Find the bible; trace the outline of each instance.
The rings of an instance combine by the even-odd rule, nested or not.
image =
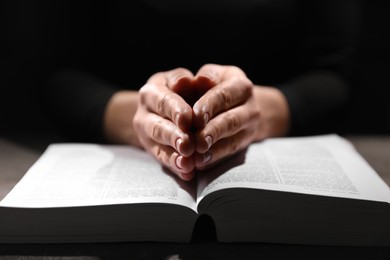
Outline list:
[[[241,242],[254,242],[317,245],[376,246],[390,246],[390,190],[388,186],[358,152],[348,140],[336,134],[315,136],[272,138],[251,145],[246,149],[213,167],[196,174],[196,178],[189,182],[182,181],[163,167],[150,155],[140,149],[129,146],[85,143],[57,143],[51,144],[20,181],[0,203],[0,243],[80,243],[134,241],[173,242],[190,243],[199,216],[208,216],[214,224],[217,240],[224,243]]]

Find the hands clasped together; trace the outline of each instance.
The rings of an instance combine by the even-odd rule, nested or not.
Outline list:
[[[261,107],[255,101],[252,82],[248,79],[242,70],[234,66],[224,66],[212,64],[205,65],[194,75],[188,70],[181,68],[155,74],[147,82],[139,91],[138,108],[134,118],[134,127],[142,146],[153,155],[164,165],[184,180],[193,179],[194,169],[201,170],[246,147],[252,142],[263,138],[261,131]]]
[[[105,130],[107,138],[112,142],[126,143],[140,146],[150,153],[161,163],[184,180],[191,180],[194,176],[195,170],[202,170],[247,147],[250,143],[272,136],[281,136],[287,132],[289,115],[288,106],[283,94],[277,89],[272,87],[254,86],[241,69],[235,66],[228,66],[212,64],[205,64],[195,75],[187,69],[181,68],[154,74],[138,92],[124,91],[117,93],[109,102],[105,118]]]

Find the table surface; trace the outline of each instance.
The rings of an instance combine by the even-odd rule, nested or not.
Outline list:
[[[21,259],[138,259],[243,259],[247,258],[256,259],[264,258],[269,259],[319,259],[340,258],[344,257],[358,259],[390,259],[390,248],[376,247],[343,247],[321,246],[304,246],[260,243],[226,244],[205,240],[188,244],[172,243],[108,243],[86,244],[48,244],[0,245],[0,260]],[[49,143],[35,138],[16,139],[0,138],[0,201],[8,193],[24,174],[39,157]],[[352,142],[358,151],[378,173],[390,187],[390,136],[354,136],[344,136]]]

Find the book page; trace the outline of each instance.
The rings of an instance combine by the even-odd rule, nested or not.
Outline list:
[[[326,135],[322,136],[281,138],[269,139],[259,143],[252,144],[249,148],[209,171],[203,172],[199,179],[198,192],[198,201],[211,192],[222,189],[238,187],[302,193],[338,197],[390,202],[390,190],[388,186],[360,155],[347,140],[337,135]]]
[[[141,150],[127,146],[115,146],[91,144],[51,144],[38,161],[33,165],[22,179],[0,204],[1,206],[24,207],[57,207],[131,203],[170,203],[182,205],[195,209],[195,190],[193,183],[185,183],[171,173],[165,172],[161,166],[152,156]]]

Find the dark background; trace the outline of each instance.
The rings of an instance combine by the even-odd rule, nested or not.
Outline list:
[[[390,85],[389,81],[390,65],[390,1],[382,0],[361,1],[361,18],[358,48],[358,53],[356,63],[357,69],[356,78],[357,85],[352,87],[356,89],[351,105],[345,125],[345,131],[352,133],[363,133],[386,134],[390,134]]]
[[[50,55],[50,45],[42,45],[43,31],[46,25],[42,23],[42,12],[45,16],[45,9],[41,2],[23,0],[9,1],[0,1],[1,46],[0,95],[0,135],[30,135],[34,134],[43,135],[50,133],[55,129],[46,119],[45,115],[47,107],[43,106],[40,93],[38,92],[41,72],[48,69],[45,65],[45,58]],[[356,62],[356,83],[353,87],[353,95],[346,116],[334,131],[343,134],[390,134],[390,102],[388,97],[390,88],[388,77],[390,70],[390,25],[390,1],[384,0],[360,0],[360,24],[359,29],[358,52]]]

